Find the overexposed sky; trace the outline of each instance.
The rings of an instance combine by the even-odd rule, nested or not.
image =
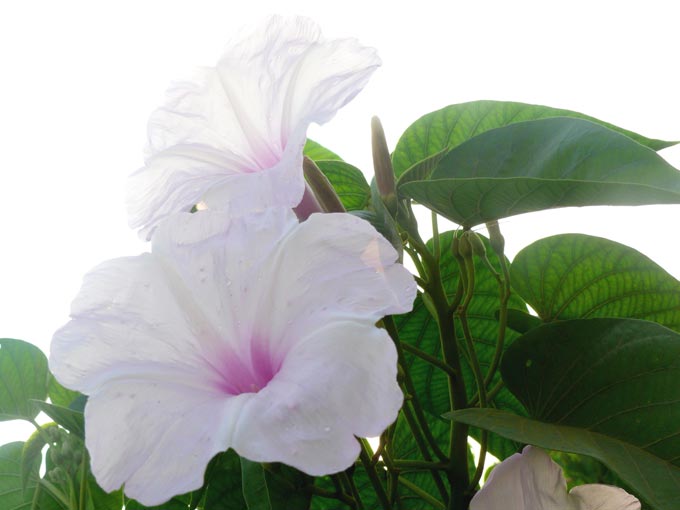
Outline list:
[[[404,129],[419,116],[446,105],[479,99],[513,100],[577,110],[651,137],[680,140],[680,74],[676,71],[680,38],[676,1],[466,1],[373,2],[369,0],[313,1],[86,1],[48,1],[0,2],[0,337],[24,338],[47,351],[53,331],[67,321],[69,306],[86,271],[105,259],[139,253],[147,248],[127,226],[124,202],[125,176],[141,166],[148,113],[161,104],[168,83],[187,74],[194,66],[214,64],[235,29],[275,13],[308,15],[318,21],[327,37],[352,37],[377,48],[384,62],[362,93],[325,126],[312,128],[310,135],[366,171],[370,171],[370,116],[381,116],[391,149]],[[570,231],[605,236],[639,249],[680,278],[677,228],[680,206],[570,209],[512,217],[502,223],[510,255],[539,237]],[[0,423],[0,444],[25,437],[30,430]],[[680,168],[680,149],[672,148],[660,153]]]

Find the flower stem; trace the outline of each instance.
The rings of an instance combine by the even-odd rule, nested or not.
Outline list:
[[[360,458],[362,464],[376,493],[378,499],[381,505],[384,510],[391,510],[392,506],[389,501],[384,488],[378,476],[375,466],[371,461],[372,453],[366,439],[361,438],[359,441],[361,445]]]

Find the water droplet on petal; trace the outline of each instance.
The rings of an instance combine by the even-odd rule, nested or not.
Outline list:
[[[324,432],[328,433],[329,432],[331,431],[331,427],[324,427]]]

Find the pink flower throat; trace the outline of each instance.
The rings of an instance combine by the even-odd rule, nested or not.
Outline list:
[[[248,348],[244,346],[243,352],[238,352],[230,348],[225,349],[222,353],[217,367],[219,373],[218,388],[227,395],[238,395],[244,393],[256,393],[265,387],[273,378],[280,369],[281,361],[273,357],[268,344],[258,339],[252,339]]]

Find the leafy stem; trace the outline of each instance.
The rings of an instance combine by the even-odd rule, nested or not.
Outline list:
[[[361,438],[359,441],[361,445],[360,456],[360,460],[365,470],[383,509],[386,510],[391,510],[392,506],[389,501],[385,489],[378,476],[375,465],[371,460],[372,456],[372,452],[366,439]]]

